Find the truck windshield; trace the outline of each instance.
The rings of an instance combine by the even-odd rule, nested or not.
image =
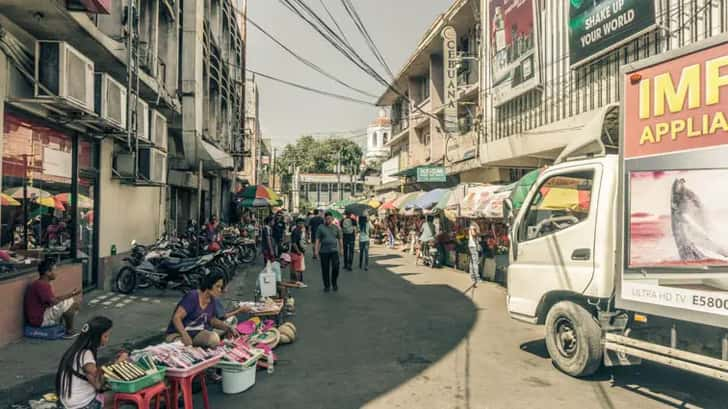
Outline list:
[[[519,241],[525,241],[535,239],[565,229],[581,222],[588,217],[590,209],[594,174],[593,170],[562,174],[550,177],[539,186],[538,191],[529,205],[526,215],[519,231]]]

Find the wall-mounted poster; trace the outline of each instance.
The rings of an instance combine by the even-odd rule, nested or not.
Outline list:
[[[530,90],[539,85],[539,59],[537,49],[538,40],[534,13],[533,0],[491,0],[490,5],[490,48],[491,85],[494,105],[500,105]]]
[[[570,62],[572,66],[581,64],[598,57],[634,38],[655,25],[655,6],[653,0],[570,0],[569,21]]]

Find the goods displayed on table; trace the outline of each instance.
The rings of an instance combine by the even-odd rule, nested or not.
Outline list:
[[[166,343],[150,346],[142,350],[132,353],[133,359],[142,354],[147,354],[153,359],[154,363],[171,369],[188,369],[199,365],[208,361],[217,360],[222,356],[222,352],[216,349],[206,349],[199,347],[185,346],[179,340],[172,343]]]
[[[141,368],[133,363],[126,361],[121,362],[105,366],[102,366],[102,370],[107,378],[112,380],[127,381],[133,381],[144,377],[148,375],[146,370]]]
[[[158,368],[154,362],[153,358],[145,354],[138,354],[135,361],[124,361],[100,367],[113,391],[124,393],[134,393],[149,386],[153,385],[163,380],[166,372],[166,368]]]
[[[246,367],[253,366],[264,356],[265,352],[261,349],[251,347],[243,337],[236,340],[225,340],[218,348],[223,354],[223,360],[217,365],[224,367],[227,362],[239,364]]]
[[[280,312],[283,306],[283,300],[274,300],[266,296],[261,302],[240,302],[239,305],[241,307],[250,307],[250,314],[275,314]]]

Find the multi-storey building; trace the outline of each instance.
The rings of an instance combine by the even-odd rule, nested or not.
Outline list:
[[[238,0],[198,0],[184,3],[174,0],[75,1],[7,0],[0,3],[0,115],[2,163],[2,191],[12,197],[1,209],[0,247],[34,258],[53,257],[63,262],[57,290],[62,293],[73,288],[109,287],[120,254],[129,250],[131,241],[151,243],[163,232],[182,228],[188,219],[226,213],[236,164],[231,154],[243,150],[241,138],[243,133],[244,23],[245,2]],[[34,263],[9,279],[0,275],[0,294],[10,300],[0,317],[0,345],[20,335],[22,320],[22,293],[25,284],[34,277]]]
[[[487,0],[485,7],[489,38],[484,42],[486,49],[483,65],[487,70],[489,92],[485,112],[488,124],[481,151],[482,163],[505,168],[536,167],[551,163],[566,145],[587,133],[601,134],[603,141],[615,150],[618,139],[618,106],[622,93],[619,74],[620,66],[687,45],[728,31],[728,0],[656,0],[627,2],[615,0],[588,2],[530,0],[523,2]],[[510,7],[515,3],[520,3],[519,8]]]
[[[456,0],[450,8],[437,18],[425,34],[415,51],[394,80],[393,85],[379,98],[378,105],[391,107],[391,135],[387,144],[391,151],[390,158],[383,165],[384,173],[380,190],[393,189],[396,184],[389,179],[393,176],[403,177],[406,185],[413,189],[429,187],[425,185],[416,186],[417,169],[424,166],[442,167],[449,177],[447,183],[452,184],[460,179],[477,178],[468,174],[479,167],[477,148],[482,138],[481,81],[481,66],[478,62],[481,52],[481,8],[478,0]],[[446,29],[453,35],[446,40],[442,34]]]
[[[254,185],[259,183],[259,172],[261,164],[262,142],[262,134],[260,124],[260,91],[254,77],[246,79],[245,123],[244,158],[245,158],[243,167],[239,169],[239,176],[243,184],[249,184]]]

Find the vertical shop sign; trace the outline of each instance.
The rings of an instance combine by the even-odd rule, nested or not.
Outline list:
[[[579,65],[594,59],[620,46],[655,26],[655,6],[653,0],[570,0],[569,22],[570,62],[572,66]]]
[[[445,87],[444,98],[444,123],[446,133],[459,133],[458,120],[458,109],[457,105],[458,93],[458,66],[457,43],[457,31],[451,26],[447,26],[442,30],[443,43],[444,89]]]
[[[498,106],[538,86],[540,82],[539,71],[538,43],[535,13],[532,0],[491,0],[489,14],[490,21],[490,65],[492,73],[492,81],[491,86],[494,104]]]

